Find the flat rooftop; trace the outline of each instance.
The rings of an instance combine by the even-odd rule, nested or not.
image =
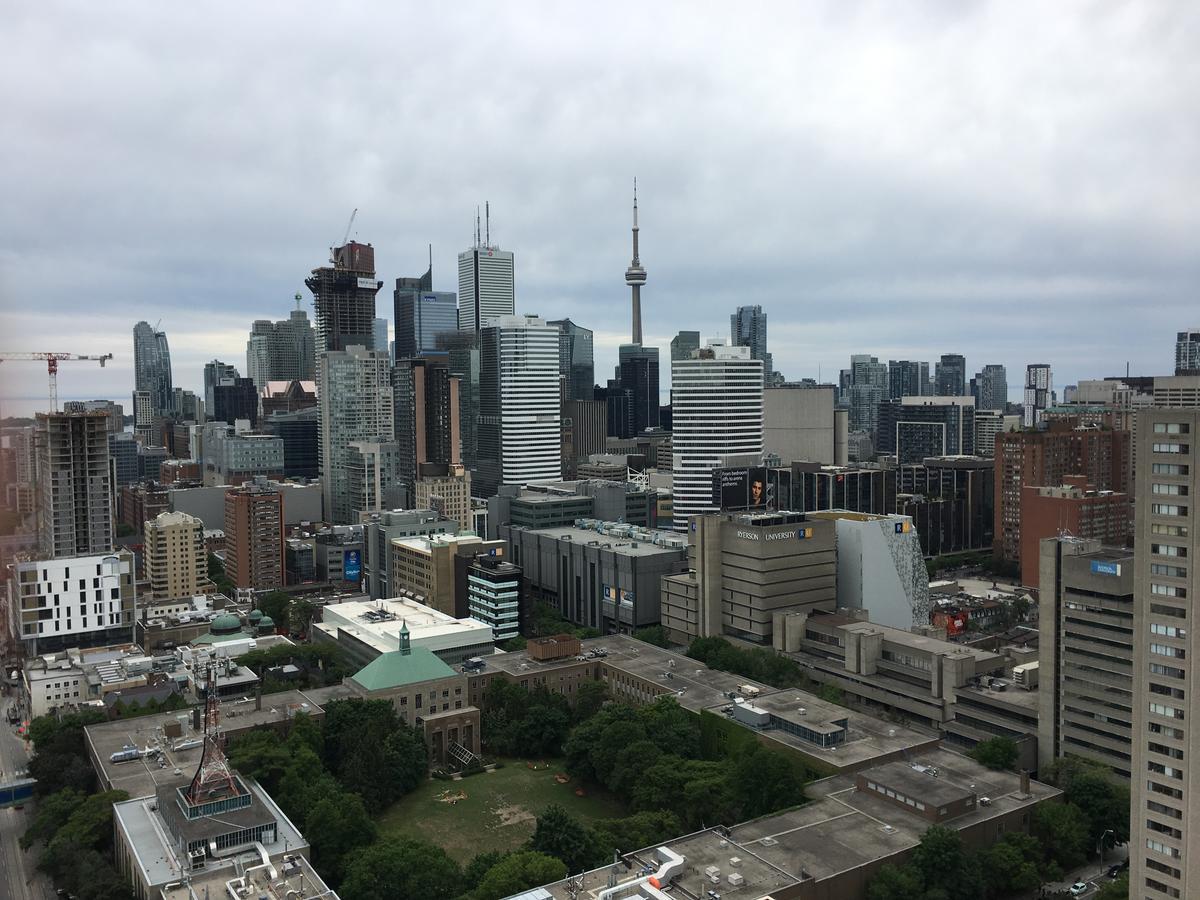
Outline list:
[[[844,628],[849,631],[858,632],[881,632],[885,640],[929,653],[943,653],[951,655],[968,655],[974,657],[981,664],[998,666],[1003,663],[1003,657],[990,651],[888,626],[873,622],[859,620],[835,613],[814,613],[809,620],[812,624],[826,624]]]
[[[184,871],[184,864],[168,836],[169,832],[158,811],[155,796],[139,796],[113,805],[114,819],[129,837],[133,850],[133,864],[138,865],[149,885],[158,885],[179,880]],[[255,808],[275,819],[278,824],[275,842],[265,848],[268,852],[281,858],[284,852],[295,853],[307,847],[307,841],[264,790],[251,780],[244,782],[253,796]],[[226,881],[237,878],[236,863],[240,862],[243,866],[261,863],[261,858],[251,846],[244,851],[217,861],[210,859],[205,868],[204,877]],[[187,894],[175,893],[177,897],[186,898]]]
[[[977,698],[980,702],[987,703],[1006,704],[1028,710],[1036,714],[1038,710],[1038,689],[1028,690],[1012,683],[1011,679],[1006,678],[1007,686],[1006,690],[999,691],[985,684],[976,687],[968,686],[955,689],[957,694]]]
[[[492,626],[470,618],[459,619],[408,598],[399,597],[379,600],[353,600],[325,605],[322,609],[322,622],[313,626],[336,640],[339,628],[383,653],[397,650],[399,646],[399,633],[402,627],[408,627],[412,644],[428,646],[432,650],[492,642]]]
[[[846,720],[847,742],[832,748],[823,748],[778,727],[759,730],[762,737],[804,754],[840,771],[859,769],[873,760],[884,759],[937,745],[937,735],[894,724],[824,701],[815,695],[796,688],[780,689],[737,675],[711,669],[695,659],[622,635],[610,635],[581,641],[583,655],[602,648],[606,655],[590,660],[660,686],[664,696],[673,692],[679,705],[697,714],[703,711],[725,716],[744,685],[759,690],[750,703],[781,718],[814,727],[837,720]],[[580,664],[575,656],[545,661],[532,660],[523,651],[484,656],[485,672],[494,668],[514,676],[547,672]]]
[[[687,551],[687,537],[674,532],[650,531],[650,538],[643,537],[621,536],[572,525],[543,528],[525,528],[521,526],[512,526],[514,531],[520,532],[525,531],[538,534],[554,540],[568,540],[585,546],[596,541],[601,547],[622,555],[641,557],[666,554],[677,555],[682,551]],[[668,542],[667,547],[655,543],[656,539]]]
[[[153,795],[161,785],[173,785],[191,780],[200,763],[202,731],[193,730],[191,708],[86,726],[85,733],[94,764],[99,763],[101,784],[125,791],[133,798]],[[286,691],[262,696],[262,710],[256,710],[254,698],[223,701],[220,706],[222,730],[231,733],[282,723],[300,713],[323,715],[323,709],[315,699],[300,691]],[[124,762],[111,762],[111,756],[129,745],[160,750],[160,753]],[[182,734],[180,738],[167,738],[163,728],[170,723],[179,723]]]
[[[716,827],[666,841],[660,844],[686,858],[682,876],[663,891],[674,900],[694,900],[714,891],[722,895],[732,892],[750,898],[766,896],[805,879],[824,880],[915,848],[930,823],[923,815],[873,794],[856,790],[854,775],[846,774],[811,783],[807,791],[812,803],[728,828]],[[904,783],[915,796],[919,792],[959,797],[971,794],[988,798],[988,805],[977,804],[973,810],[948,820],[947,826],[960,829],[1058,796],[1058,789],[1033,781],[1028,795],[1022,794],[1018,775],[988,770],[968,758],[940,748],[918,753],[910,761],[890,763],[863,771],[868,778],[877,772],[881,783]],[[616,894],[617,900],[630,896],[643,864],[656,865],[655,846],[626,855],[633,867],[616,866],[617,884],[629,884],[629,892]],[[583,874],[579,898],[595,900],[608,883],[611,865]],[[576,900],[565,880],[532,891],[529,900]],[[938,776],[916,770],[913,765],[935,768]],[[730,884],[730,875],[740,876],[741,885]],[[716,883],[707,873],[715,870]]]
[[[253,865],[259,858],[253,854],[246,854],[241,859],[244,866],[255,866],[245,869],[244,877],[239,877],[227,867],[193,873],[188,884],[162,889],[163,900],[199,900],[206,897],[215,898],[233,896],[228,890],[229,885],[236,891],[242,888],[249,888],[248,897],[283,898],[287,897],[306,898],[320,897],[324,900],[338,900],[338,895],[328,888],[305,857],[298,853],[290,852],[274,862],[276,877],[272,879],[266,867]]]

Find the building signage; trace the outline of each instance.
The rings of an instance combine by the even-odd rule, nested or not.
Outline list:
[[[1090,569],[1092,574],[1111,576],[1118,576],[1122,573],[1120,563],[1092,560],[1090,564]]]
[[[804,527],[787,531],[775,532],[759,532],[743,530],[738,530],[735,535],[743,540],[772,542],[786,540],[813,538],[813,527]]]
[[[357,286],[359,289],[378,290],[378,283],[375,279],[358,277],[357,280]]]
[[[354,582],[359,581],[361,577],[361,551],[357,550],[347,550],[344,556],[343,575],[345,581]]]
[[[741,467],[719,468],[713,471],[712,488],[712,503],[723,510],[778,510],[787,508],[791,487],[791,470],[758,466],[754,467]]]

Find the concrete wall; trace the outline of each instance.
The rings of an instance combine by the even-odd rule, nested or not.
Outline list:
[[[784,388],[766,388],[763,393],[764,399],[763,452],[778,454],[785,464],[798,460],[805,460],[833,465],[837,460],[834,403],[834,390],[831,386],[806,389]]]

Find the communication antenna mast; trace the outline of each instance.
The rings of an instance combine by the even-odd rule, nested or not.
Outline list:
[[[485,245],[491,248],[490,235],[490,201],[485,201]]]

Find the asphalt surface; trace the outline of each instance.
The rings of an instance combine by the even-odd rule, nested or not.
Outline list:
[[[0,809],[0,897],[4,900],[56,900],[55,892],[47,879],[34,868],[36,861],[35,851],[22,851],[19,841],[33,815],[33,802],[24,803],[24,809],[20,810],[14,808]],[[0,776],[5,782],[26,767],[29,757],[24,741],[17,736],[15,728],[7,723],[7,712],[14,699],[5,697],[0,700]]]

